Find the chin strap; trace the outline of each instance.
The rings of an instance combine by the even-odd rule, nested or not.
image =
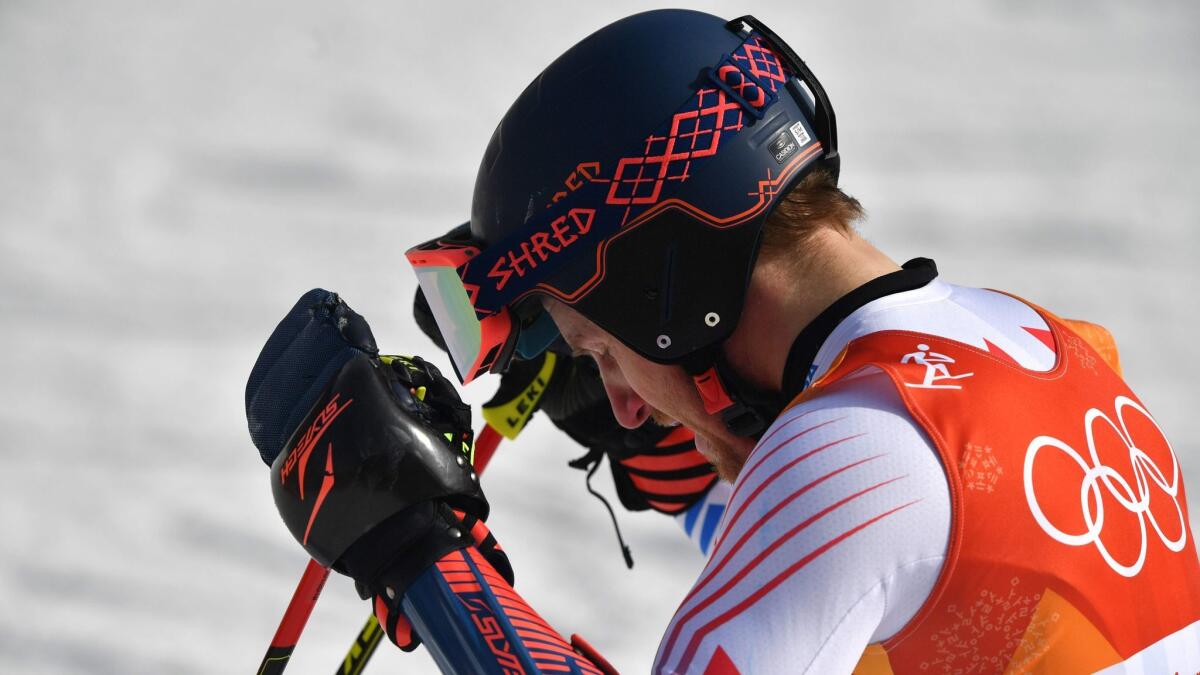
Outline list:
[[[783,410],[784,402],[779,395],[763,391],[755,387],[736,374],[726,360],[718,344],[694,354],[682,364],[690,376],[709,414],[720,414],[727,429],[735,435],[757,439]]]
[[[763,392],[737,375],[725,358],[720,343],[700,350],[681,363],[691,377],[709,415],[720,413],[727,428],[736,435],[757,439],[782,411],[785,405],[806,388],[815,371],[814,362],[819,350],[838,324],[859,308],[878,298],[923,287],[938,277],[935,262],[926,258],[915,258],[905,263],[900,270],[873,279],[840,298],[824,310],[799,332],[789,351],[782,378],[783,391],[778,393]]]

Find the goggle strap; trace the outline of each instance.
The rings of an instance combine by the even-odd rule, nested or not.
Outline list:
[[[808,87],[816,101],[814,126],[819,140],[825,150],[824,159],[834,159],[838,154],[836,119],[832,105],[820,81],[801,58],[775,33],[752,15],[745,15],[727,23],[726,28],[737,34],[741,34],[745,25],[766,39],[776,51],[788,60],[788,64]]]

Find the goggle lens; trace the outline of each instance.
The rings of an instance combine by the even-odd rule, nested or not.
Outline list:
[[[455,369],[464,383],[475,378],[471,371],[480,353],[482,333],[481,326],[473,306],[456,269],[452,267],[414,267],[417,278],[440,330]]]

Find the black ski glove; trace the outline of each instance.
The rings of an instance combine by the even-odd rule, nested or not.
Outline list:
[[[485,520],[489,508],[469,461],[471,443],[470,408],[461,402],[453,385],[432,365],[417,357],[380,357],[366,321],[334,294],[318,289],[304,295],[267,341],[250,375],[246,394],[247,416],[252,437],[264,461],[270,464],[276,505],[290,531],[315,560],[355,579],[363,596],[380,596],[396,603],[411,580],[446,553],[472,544],[463,520]],[[511,572],[506,560],[496,564],[498,570]]]

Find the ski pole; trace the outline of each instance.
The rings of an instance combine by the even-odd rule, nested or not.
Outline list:
[[[383,632],[376,619],[374,613],[371,613],[341,662],[335,675],[359,675],[365,667],[380,643]],[[503,436],[489,424],[485,424],[474,444],[473,465],[477,474],[482,475]]]
[[[335,675],[359,675],[370,659],[384,636],[384,631],[373,613],[368,615],[367,620],[336,671]]]
[[[258,675],[279,675],[283,672],[329,575],[329,569],[310,559],[277,630],[257,671]]]
[[[481,475],[485,469],[493,455],[502,437],[500,433],[488,423],[484,427],[475,443],[473,459],[473,466],[477,474]]]

